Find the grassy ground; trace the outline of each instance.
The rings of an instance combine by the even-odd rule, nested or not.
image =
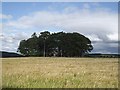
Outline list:
[[[4,58],[2,61],[2,71],[3,69],[2,77],[3,81],[2,83],[3,88],[117,88],[118,86],[118,59],[116,58],[44,58],[36,57],[32,57],[30,58]]]

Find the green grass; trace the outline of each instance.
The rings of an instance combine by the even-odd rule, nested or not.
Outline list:
[[[3,58],[2,61],[2,71],[3,69],[2,76],[2,87],[5,88],[117,88],[118,86],[118,59],[116,58],[58,58],[50,57],[52,58],[33,57],[29,57],[25,58]]]

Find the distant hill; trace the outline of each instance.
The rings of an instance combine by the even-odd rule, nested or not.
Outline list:
[[[6,58],[7,57],[22,57],[24,56],[13,52],[10,52],[0,51],[0,57]]]

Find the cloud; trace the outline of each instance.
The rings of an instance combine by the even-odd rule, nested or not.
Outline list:
[[[83,5],[83,7],[88,9],[89,7],[90,9],[90,5],[86,3]]]
[[[102,41],[102,39],[101,39],[96,35],[94,34],[93,35],[89,35],[85,36],[87,37],[91,40],[93,41],[91,42]]]
[[[0,14],[0,19],[11,19],[13,17],[10,15]]]
[[[93,43],[94,48],[92,52],[97,53],[109,53],[107,54],[112,53],[118,53],[118,42],[97,42]]]
[[[19,45],[20,41],[28,38],[27,34],[20,32],[22,33],[14,33],[6,34],[4,33],[0,34],[0,41],[2,44],[2,50],[5,51],[15,51],[13,52],[17,51],[17,49]]]
[[[30,29],[31,28],[48,28],[48,29],[53,27],[56,28],[60,28],[68,32],[72,32],[76,31],[85,34],[92,34],[99,35],[97,36],[101,39],[107,40],[105,39],[107,38],[111,40],[112,40],[113,37],[111,36],[112,34],[116,35],[118,30],[118,24],[117,19],[118,21],[117,14],[109,12],[104,11],[102,12],[98,10],[99,11],[94,12],[90,11],[91,10],[85,12],[84,10],[78,11],[79,10],[74,8],[72,9],[76,12],[71,13],[67,13],[65,12],[63,13],[56,12],[42,11],[35,12],[30,15],[26,16],[22,16],[22,17],[15,21],[11,21],[6,24],[8,26],[18,28]],[[66,8],[65,7],[65,11],[68,10],[66,11],[68,12],[70,7],[69,8]],[[117,41],[117,38],[114,38],[114,40],[116,39]]]
[[[2,31],[2,23],[0,23],[0,34]]]
[[[82,6],[85,7],[81,9],[77,7],[71,6],[65,8],[60,12],[55,10],[51,11],[42,11],[32,12],[31,14],[27,15],[21,17],[16,20],[6,22],[4,27],[11,28],[13,28],[21,30],[26,30],[33,29],[33,30],[36,28],[40,30],[44,30],[46,29],[48,30],[52,28],[59,31],[60,30],[67,32],[78,32],[87,36],[88,36],[93,43],[95,48],[95,50],[107,52],[107,51],[110,52],[110,50],[106,47],[108,47],[112,50],[111,48],[115,49],[114,52],[116,51],[117,47],[116,43],[118,40],[118,17],[117,13],[111,12],[112,11],[108,8],[101,8],[99,4],[97,3],[95,4],[97,8],[94,11],[90,10],[90,8],[91,6],[87,3]],[[109,45],[106,44],[109,42]]]
[[[109,34],[107,35],[109,39],[114,41],[118,41],[118,33],[112,33],[114,34]]]

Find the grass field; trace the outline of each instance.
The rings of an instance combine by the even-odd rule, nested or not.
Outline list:
[[[2,71],[3,69],[2,76],[2,87],[5,88],[117,88],[118,86],[118,59],[116,58],[58,58],[50,57],[52,58],[33,57],[29,57],[31,58],[25,57],[27,58],[3,58],[2,61]]]

